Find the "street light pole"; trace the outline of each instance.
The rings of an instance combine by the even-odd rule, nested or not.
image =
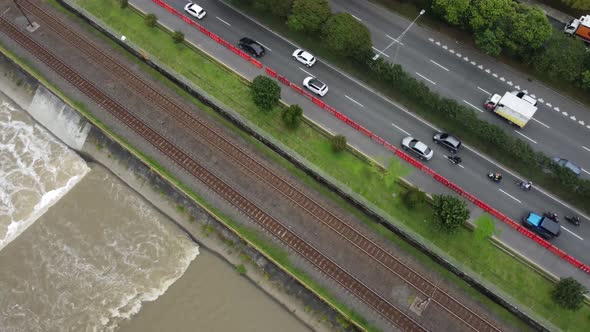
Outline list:
[[[399,48],[399,44],[405,35],[414,24],[425,12],[425,10],[424,9],[419,12],[419,13],[417,17],[410,23],[398,38],[395,39],[381,51],[373,57],[373,60],[377,60],[381,54],[379,53],[383,53],[395,43],[399,43],[398,44],[396,48],[396,52],[394,58],[394,63],[397,56],[397,51]]]
[[[24,16],[28,23],[28,26],[32,26],[33,25],[32,23],[26,15],[16,0],[13,0],[13,2],[16,6],[18,9],[22,14]]]

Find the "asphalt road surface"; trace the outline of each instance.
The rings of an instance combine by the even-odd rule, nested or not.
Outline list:
[[[259,60],[265,65],[276,70],[293,82],[302,82],[305,77],[313,75],[329,85],[329,91],[322,100],[347,116],[388,141],[398,146],[403,137],[411,135],[430,145],[435,151],[434,158],[426,163],[434,170],[515,220],[519,220],[530,211],[542,212],[550,210],[562,215],[571,214],[573,209],[553,196],[545,190],[538,188],[528,192],[522,191],[516,184],[519,177],[471,147],[465,145],[460,153],[464,163],[458,166],[447,161],[448,151],[432,143],[432,135],[436,132],[436,128],[318,58],[315,66],[308,68],[291,58],[291,54],[298,47],[278,35],[218,0],[199,0],[198,4],[207,11],[207,16],[198,22],[222,38],[237,45],[238,40],[243,37],[253,38],[266,47],[267,53]],[[433,87],[442,93],[483,111],[480,106],[487,97],[486,92],[504,92],[509,88],[506,84],[451,53],[444,51],[428,38],[443,41],[442,37],[415,25],[402,41],[404,45],[399,50],[398,57],[405,69],[410,72],[416,72],[435,83]],[[526,135],[538,143],[532,144],[550,155],[557,154],[577,162],[584,161],[590,170],[590,152],[580,146],[584,140],[590,149],[590,130],[546,106],[541,106],[537,113],[539,118],[546,126],[532,120],[520,134]],[[343,1],[333,1],[333,10],[344,10],[342,4],[347,3],[346,9],[368,25],[373,35],[375,45],[381,49],[392,40],[383,33],[394,36],[405,28],[409,22],[392,14],[388,14],[377,9],[361,10],[363,1]],[[590,224],[576,227],[563,223],[562,236],[552,241],[557,246],[585,263],[590,264]],[[564,110],[577,107],[580,114],[584,112],[576,103],[538,84],[528,82],[515,72],[490,60],[491,65],[485,68],[499,67],[496,72],[515,84],[521,84],[537,97],[553,102]],[[158,12],[159,21],[172,28],[190,32],[185,34],[187,39],[199,45],[203,37],[180,20],[172,17],[164,17]],[[504,234],[501,239],[519,250],[545,250],[508,228],[512,234]],[[454,51],[459,52],[483,64],[483,57],[470,50],[464,51],[456,44]],[[505,176],[500,184],[494,183],[486,177],[487,172],[498,170]],[[489,121],[505,126],[506,130],[515,130],[485,112],[477,112]],[[187,2],[183,0],[167,0],[169,4],[181,11]],[[151,0],[131,0],[144,8],[155,8]],[[427,181],[428,176],[415,171],[411,176],[416,182]],[[546,264],[538,262],[542,265],[555,265],[556,256],[549,253]],[[251,66],[244,61],[238,71],[248,71]],[[297,103],[305,106],[307,101],[301,96]],[[564,147],[550,140],[553,139],[569,144]],[[385,53],[393,55],[396,49],[392,47]],[[575,137],[587,137],[577,142]],[[305,107],[306,113],[315,111]],[[582,223],[590,223],[586,216]]]

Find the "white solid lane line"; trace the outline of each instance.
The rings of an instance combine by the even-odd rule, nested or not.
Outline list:
[[[468,102],[465,100],[462,101],[467,104],[477,110],[483,113],[484,111],[481,109]]]
[[[300,70],[304,72],[310,76],[315,78],[315,76],[305,70],[300,67],[299,68]]]
[[[523,204],[522,203],[522,202],[513,196],[509,194],[501,189],[499,189],[500,191],[511,198],[519,203]]]
[[[565,227],[562,226],[561,228],[568,232],[579,239],[583,241],[583,238],[579,236]]]
[[[532,118],[533,120],[549,129],[550,127],[542,122],[534,118]]]
[[[430,60],[432,63],[438,66],[448,72],[449,70],[450,72],[450,70],[436,62],[432,60]]]
[[[584,149],[590,152],[590,148],[585,147],[587,146],[582,146]]]
[[[525,135],[520,132],[516,130],[515,131],[515,132],[524,137],[530,141],[536,144],[538,143],[534,140]]]
[[[384,56],[389,57],[388,55],[379,50],[373,46],[372,48],[376,51]]]
[[[220,18],[221,17],[216,16],[217,19],[225,24],[229,26],[230,26],[232,25]]]
[[[362,22],[362,20],[356,16],[351,14],[350,14],[352,17],[361,22]]]
[[[436,85],[436,83],[429,79],[417,72],[415,72],[416,74],[425,80],[429,82],[434,85]]]
[[[409,136],[411,136],[411,134],[398,126],[392,123],[392,126],[396,127],[397,129],[403,132]]]
[[[345,95],[345,97],[355,103],[361,107],[365,108],[364,107],[361,103],[360,103],[355,100],[347,95]]]
[[[270,48],[258,41],[257,40],[258,43],[270,51],[272,51]]]
[[[485,93],[489,95],[492,95],[490,93],[478,86],[477,89],[478,89]]]

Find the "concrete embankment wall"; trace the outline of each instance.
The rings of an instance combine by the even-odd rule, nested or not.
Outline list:
[[[26,111],[41,125],[79,154],[88,162],[100,163],[107,168],[173,220],[194,242],[211,250],[234,266],[244,264],[249,267],[246,274],[255,284],[309,326],[317,331],[325,331],[334,329],[356,331],[354,324],[344,328],[341,315],[295,279],[251,246],[247,241],[225,226],[221,219],[164,178],[114,139],[86,119],[79,111],[72,108],[32,76],[0,52],[0,72],[4,72],[4,79],[0,79],[0,91]]]

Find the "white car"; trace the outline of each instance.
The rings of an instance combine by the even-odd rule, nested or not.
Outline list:
[[[311,77],[311,76],[304,79],[303,84],[307,89],[316,94],[323,97],[328,91],[328,86],[314,77]]]
[[[186,6],[185,4],[184,10],[192,16],[198,18],[196,19],[201,19],[205,17],[206,13],[204,9],[201,7],[193,3],[189,2]]]
[[[410,152],[416,156],[420,159],[424,160],[428,160],[432,159],[434,151],[427,146],[427,145],[412,137],[408,136],[403,139],[401,143],[403,149]]]
[[[293,58],[308,67],[309,67],[313,66],[316,62],[316,58],[311,54],[308,52],[301,49],[297,49],[293,52],[292,56]]]

